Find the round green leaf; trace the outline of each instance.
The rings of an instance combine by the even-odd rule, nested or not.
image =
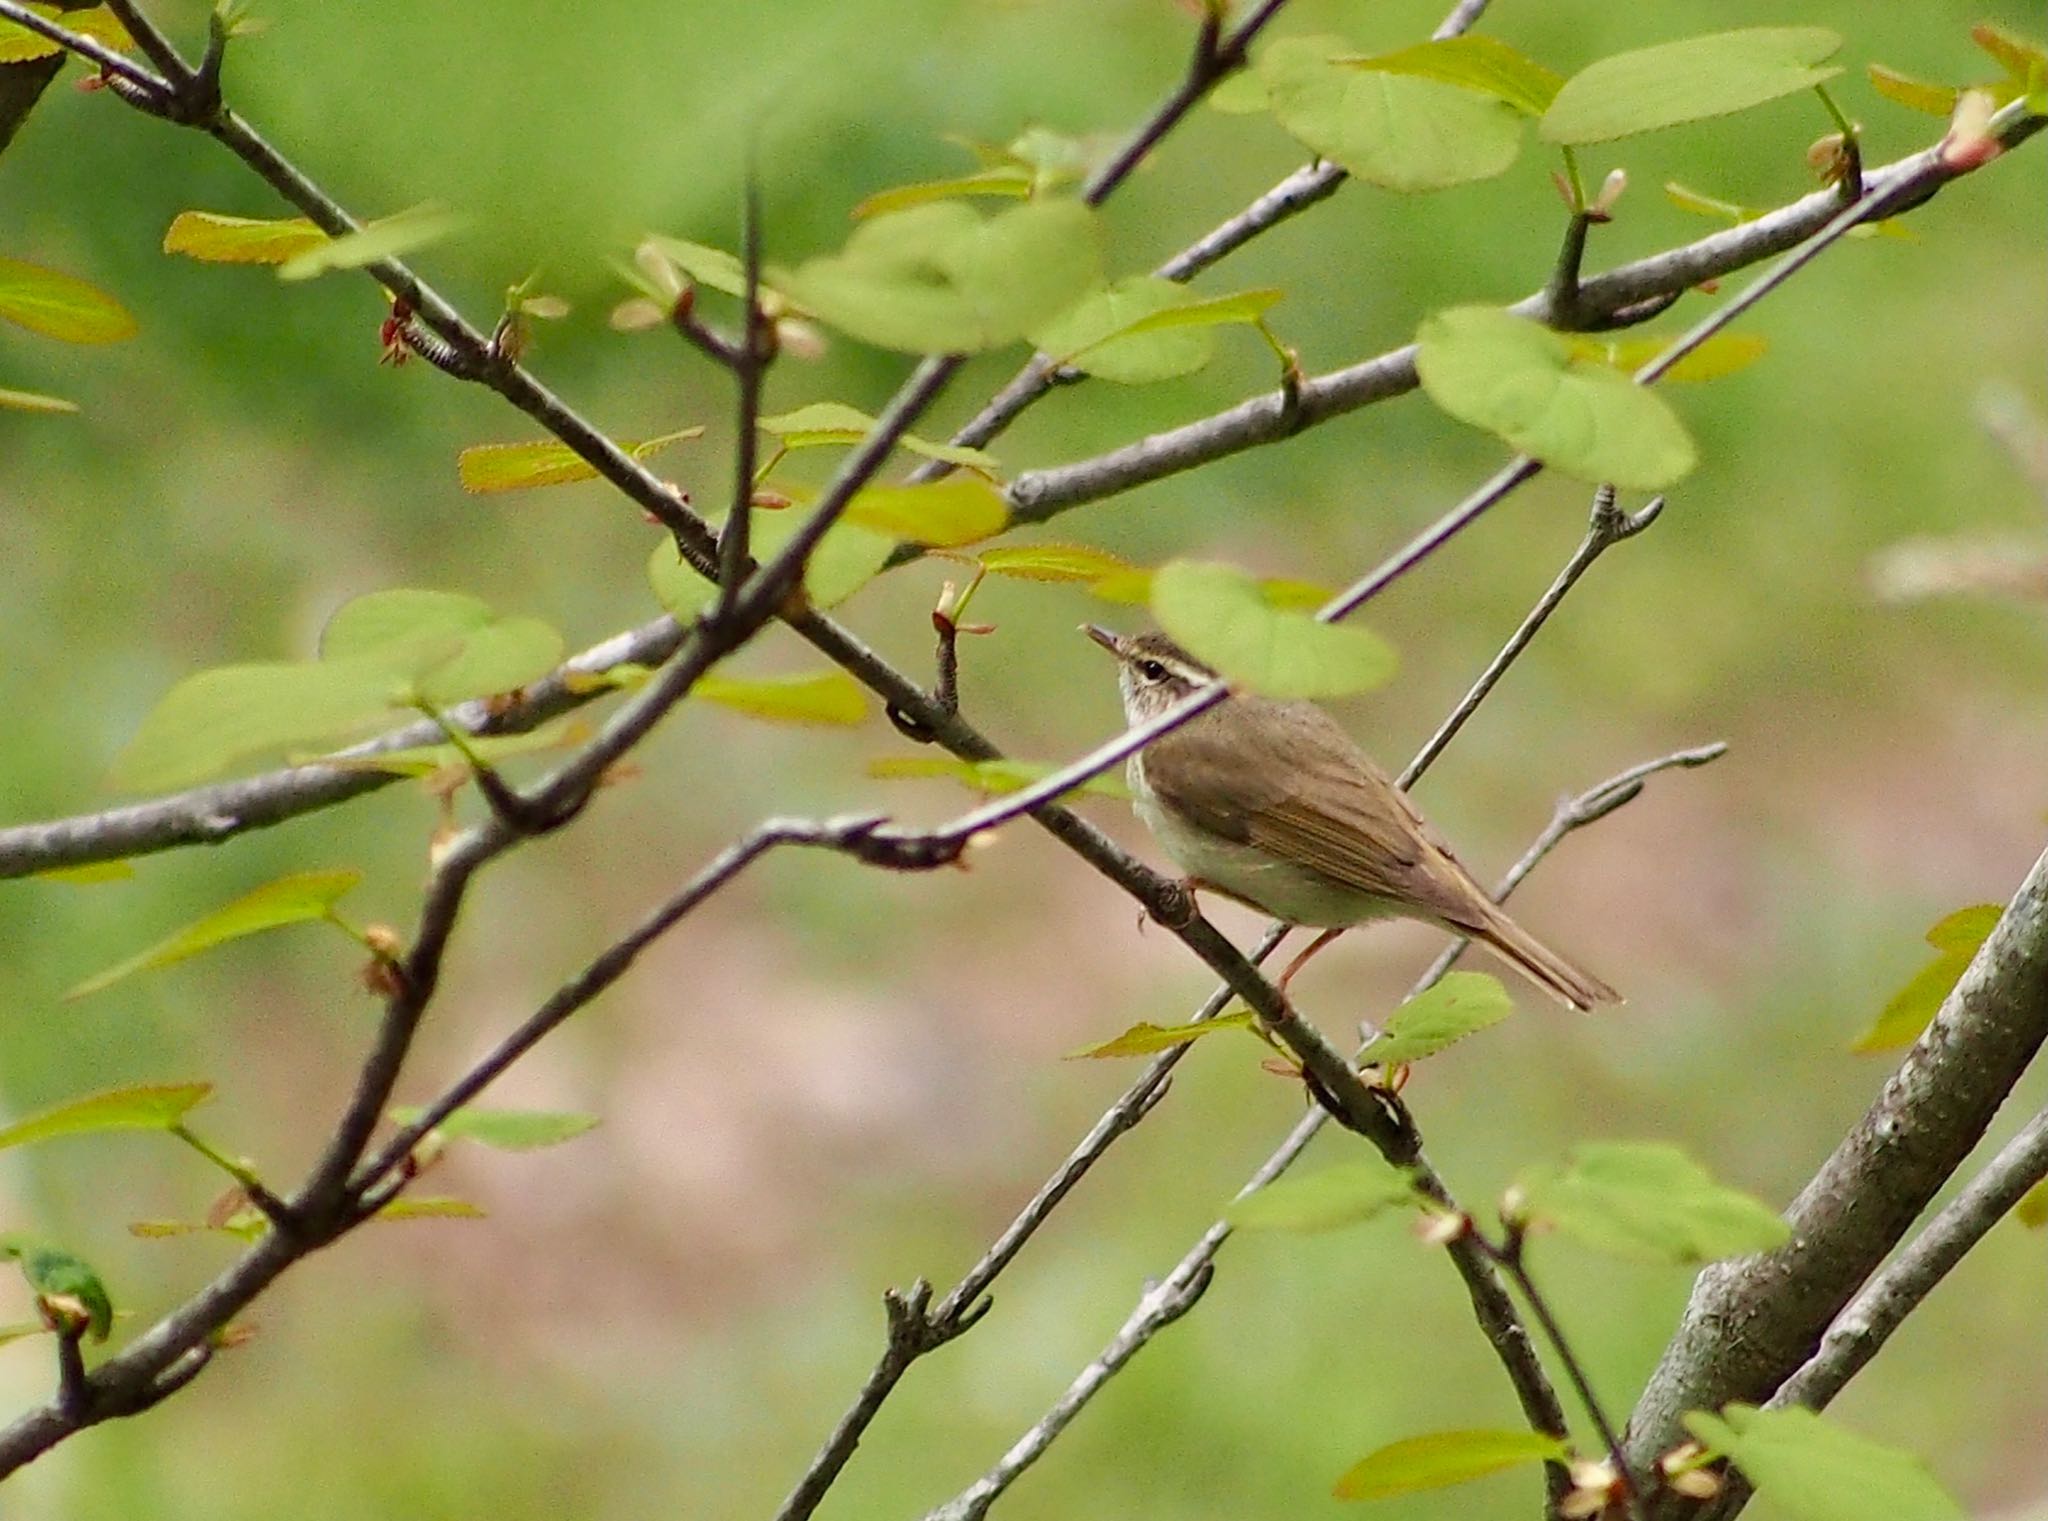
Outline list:
[[[118,1130],[167,1130],[180,1123],[184,1115],[211,1095],[214,1086],[209,1082],[168,1085],[139,1085],[109,1090],[63,1103],[0,1128],[0,1149],[71,1135]]]
[[[189,209],[176,215],[163,240],[163,252],[182,254],[199,261],[234,264],[279,264],[327,241],[327,234],[306,218],[254,219]]]
[[[1942,1488],[1922,1459],[1836,1426],[1806,1408],[1767,1410],[1731,1403],[1717,1417],[1697,1410],[1685,1416],[1685,1425],[1701,1442],[1729,1457],[1761,1495],[1794,1521],[1962,1521],[1967,1512]]]
[[[111,1328],[114,1306],[98,1273],[80,1258],[61,1248],[15,1235],[0,1239],[0,1255],[13,1256],[44,1310],[60,1317],[83,1316],[87,1332],[96,1341],[104,1342]]]
[[[362,873],[353,869],[297,873],[280,878],[236,899],[155,944],[75,986],[64,995],[69,1000],[95,993],[137,972],[170,965],[228,941],[273,928],[330,917],[335,903],[361,881]]]
[[[1369,1221],[1390,1209],[1418,1202],[1411,1176],[1381,1161],[1362,1161],[1333,1167],[1303,1176],[1284,1177],[1231,1204],[1223,1217],[1236,1229],[1310,1233],[1333,1230]]]
[[[1523,1200],[1519,1210],[1530,1222],[1546,1224],[1594,1249],[1634,1258],[1690,1264],[1773,1249],[1789,1240],[1789,1228],[1779,1216],[1749,1195],[1723,1186],[1677,1148],[1665,1143],[1592,1143],[1577,1148],[1565,1166],[1547,1165],[1527,1171],[1516,1186]]]
[[[861,442],[876,425],[876,418],[844,403],[825,401],[806,405],[787,413],[760,418],[756,426],[777,439],[782,447],[793,450],[830,445],[852,445]],[[988,472],[999,468],[995,457],[982,450],[934,442],[906,432],[898,437],[897,446],[924,457]]]
[[[1598,61],[1567,80],[1543,116],[1538,129],[1546,141],[1570,146],[1607,141],[1680,123],[1737,112],[1820,84],[1840,74],[1840,67],[1816,67],[1842,47],[1840,34],[1820,27],[1765,27],[1711,34],[1620,54]]]
[[[1359,1057],[1360,1064],[1388,1066],[1415,1062],[1438,1052],[1466,1036],[1504,1020],[1513,1010],[1512,1000],[1498,979],[1488,974],[1454,971],[1400,1006],[1379,1035],[1364,1048]]]
[[[445,1117],[434,1129],[447,1138],[468,1140],[499,1150],[519,1151],[545,1148],[566,1142],[589,1132],[599,1124],[597,1116],[578,1113],[485,1108],[465,1106]],[[411,1125],[425,1112],[418,1107],[400,1107],[389,1112],[393,1122],[401,1126]]]
[[[844,521],[874,530],[898,540],[940,547],[954,547],[976,542],[1001,532],[1008,520],[1008,507],[1001,491],[982,476],[964,473],[921,484],[868,486],[855,493],[844,512]]]
[[[1305,38],[1276,41],[1261,57],[1259,68],[1275,119],[1302,143],[1363,181],[1396,191],[1424,191],[1489,178],[1504,172],[1518,155],[1523,132],[1517,111],[1495,98],[1429,78],[1352,66],[1334,56],[1355,51],[1337,39]]]
[[[1131,571],[1134,567],[1115,555],[1083,545],[1055,543],[1004,546],[979,552],[977,557],[987,573],[1020,579],[1055,582],[1095,582],[1106,576]]]
[[[1540,324],[1499,308],[1470,306],[1435,313],[1420,326],[1417,368],[1425,391],[1438,406],[1453,417],[1496,434],[1512,446],[1556,468],[1593,480],[1630,488],[1657,489],[1674,483],[1694,468],[1697,453],[1681,422],[1660,397],[1603,363],[1576,353],[1570,340]]]
[[[1363,627],[1319,622],[1303,612],[1276,607],[1257,580],[1230,565],[1174,560],[1153,574],[1150,606],[1161,627],[1192,654],[1230,680],[1276,698],[1334,697],[1361,692],[1384,684],[1395,673],[1396,655],[1386,642]]]
[[[1099,256],[1094,213],[1074,200],[1032,201],[985,220],[960,201],[945,201],[877,217],[862,223],[839,253],[814,259],[778,279],[793,296],[824,320],[866,343],[918,353],[979,352],[1016,340],[1075,301],[1098,278]]]
[[[849,673],[836,669],[815,674],[747,679],[710,675],[700,678],[690,695],[768,721],[845,726],[860,725],[868,715],[865,692]]]
[[[1479,1429],[1440,1432],[1396,1441],[1369,1454],[1341,1475],[1333,1488],[1335,1498],[1351,1500],[1377,1499],[1460,1484],[1531,1462],[1564,1461],[1569,1451],[1562,1439],[1541,1432]]]
[[[470,699],[515,691],[549,674],[563,659],[567,648],[560,632],[542,620],[527,616],[498,619],[466,637],[459,652],[428,667],[416,678],[419,698],[431,706],[445,708]]]
[[[336,662],[394,652],[394,659],[411,659],[411,652],[426,644],[457,648],[462,640],[489,625],[494,615],[488,603],[471,595],[424,588],[391,588],[354,597],[336,610],[323,627],[317,649],[323,662]]]
[[[1343,59],[1347,67],[1415,75],[1491,95],[1529,116],[1542,116],[1563,84],[1562,77],[1493,37],[1470,32],[1459,36],[1437,39],[1390,53],[1359,59]]]
[[[829,530],[814,549],[807,565],[804,586],[811,603],[820,608],[831,608],[855,593],[879,572],[897,545],[895,538],[843,520]],[[714,585],[681,560],[672,540],[664,539],[652,551],[648,567],[650,583],[663,608],[679,621],[688,622],[709,607],[717,595]],[[793,510],[767,511],[756,509],[751,525],[750,548],[756,560],[773,559],[801,524],[803,513]]]
[[[97,344],[132,338],[138,330],[134,319],[113,297],[74,277],[21,261],[0,257],[0,316],[42,335],[74,343]]]
[[[1214,335],[1205,328],[1195,327],[1135,336],[1128,332],[1140,320],[1189,303],[1192,297],[1184,285],[1149,274],[1127,278],[1097,291],[1031,335],[1033,342],[1047,355],[1105,380],[1128,384],[1149,383],[1192,373],[1208,363],[1214,352]]]

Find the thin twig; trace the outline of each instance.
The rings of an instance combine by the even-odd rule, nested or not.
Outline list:
[[[1590,567],[1609,548],[1643,531],[1661,514],[1666,500],[1660,495],[1634,514],[1623,513],[1616,505],[1615,488],[1606,484],[1597,489],[1587,531],[1581,544],[1522,623],[1399,778],[1398,785],[1407,790],[1440,755]]]
[[[714,621],[731,620],[737,611],[742,584],[749,563],[760,402],[765,371],[772,358],[772,324],[767,323],[760,308],[762,240],[759,184],[750,163],[743,196],[742,256],[744,271],[742,328],[734,370],[738,395],[735,440],[735,486],[732,504],[718,540],[719,578],[718,598],[712,616]]]

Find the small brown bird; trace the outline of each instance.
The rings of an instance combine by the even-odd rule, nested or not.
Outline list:
[[[1286,922],[1326,930],[1282,972],[1280,989],[1313,954],[1345,928],[1377,917],[1421,919],[1483,943],[1554,996],[1580,1010],[1620,1000],[1618,992],[1548,949],[1507,916],[1455,858],[1411,801],[1326,713],[1311,703],[1235,693],[1131,757],[1127,769],[1136,811],[1195,888],[1211,889]],[[1117,658],[1127,721],[1135,726],[1159,715],[1217,676],[1162,634],[1118,635],[1093,624],[1083,630]]]

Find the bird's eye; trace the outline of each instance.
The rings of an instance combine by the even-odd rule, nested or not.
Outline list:
[[[1156,682],[1165,680],[1168,675],[1167,667],[1161,662],[1155,659],[1146,659],[1138,662],[1139,671],[1146,680]]]

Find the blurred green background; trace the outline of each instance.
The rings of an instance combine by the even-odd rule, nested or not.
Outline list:
[[[9,1486],[19,1518],[766,1517],[796,1478],[879,1350],[883,1286],[956,1277],[1131,1074],[1057,1058],[1138,1018],[1183,1019],[1209,978],[1047,837],[1017,826],[965,876],[889,878],[832,859],[775,858],[695,916],[494,1097],[604,1115],[596,1135],[554,1153],[455,1157],[435,1183],[487,1206],[489,1222],[370,1230],[295,1272],[257,1308],[258,1337],[157,1413],[73,1440]],[[1987,382],[2043,400],[2039,144],[1915,214],[1914,239],[1845,245],[1744,323],[1772,352],[1743,375],[1676,395],[1705,456],[1656,529],[1605,560],[1424,785],[1424,801],[1483,877],[1515,857],[1560,795],[1668,748],[1727,738],[1718,766],[1669,778],[1544,866],[1518,911],[1630,994],[1627,1009],[1582,1022],[1542,1005],[1424,1069],[1409,1095],[1445,1175],[1471,1201],[1583,1137],[1669,1138],[1776,1204],[1790,1197],[1888,1070],[1845,1046],[1924,956],[1919,932],[1956,905],[2006,897],[2040,847],[2048,810],[2042,609],[1973,599],[1887,606],[1868,590],[1869,557],[1908,536],[2043,532],[2041,503],[1975,418]],[[221,149],[64,84],[0,162],[0,249],[101,283],[140,315],[138,342],[82,351],[0,331],[4,384],[76,397],[77,419],[0,414],[0,710],[7,823],[105,806],[104,766],[158,694],[200,666],[303,655],[338,602],[393,584],[466,589],[592,640],[655,613],[641,572],[652,531],[601,484],[474,500],[455,485],[456,450],[533,431],[487,392],[376,363],[380,295],[349,276],[298,286],[157,251],[179,209],[284,213]],[[708,503],[723,491],[731,405],[722,378],[675,342],[608,332],[612,260],[647,228],[731,245],[744,139],[758,123],[771,256],[835,246],[864,193],[966,165],[944,136],[1124,130],[1178,77],[1191,21],[1169,0],[783,0],[763,6],[274,0],[227,72],[236,107],[361,215],[434,199],[472,214],[472,232],[419,262],[478,319],[536,264],[577,311],[542,334],[539,373],[621,437],[708,424],[659,464]],[[1205,1303],[1136,1360],[1002,1504],[1010,1517],[1331,1515],[1335,1474],[1381,1442],[1445,1426],[1513,1423],[1511,1398],[1443,1261],[1395,1229],[1231,1243]],[[115,1082],[212,1077],[211,1133],[286,1179],[310,1160],[371,1026],[347,947],[308,930],[252,941],[71,1006],[65,986],[284,870],[361,865],[360,914],[409,925],[435,809],[410,785],[225,847],[145,860],[125,885],[6,884],[0,1092],[10,1113]],[[970,1482],[1038,1415],[1300,1114],[1300,1094],[1221,1042],[1184,1063],[1171,1100],[1102,1164],[1000,1284],[989,1320],[911,1372],[822,1515],[908,1517]],[[866,779],[864,761],[907,749],[878,716],[853,733],[774,729],[687,708],[582,825],[493,871],[477,893],[404,1093],[421,1098],[709,854],[765,813],[876,806],[936,818],[959,796]],[[1071,514],[1050,531],[1144,559],[1195,552],[1325,580],[1356,575],[1495,467],[1500,447],[1411,398]],[[1433,306],[1521,295],[1546,277],[1562,214],[1534,150],[1501,180],[1415,200],[1352,186],[1208,275],[1203,290],[1284,284],[1277,328],[1320,371],[1401,343]],[[1980,1515],[2041,1512],[2048,1403],[2047,1239],[2001,1225],[1837,1407],[1849,1423],[1921,1450]],[[1391,766],[1418,745],[1578,540],[1586,489],[1544,478],[1375,606],[1404,674],[1346,716]],[[1966,32],[1980,18],[2039,28],[2030,4],[1500,4],[1485,27],[1564,72],[1616,49],[1744,23],[1822,22],[1849,36],[1841,95],[1882,163],[1939,133],[1869,91],[1865,61],[1945,80],[1989,73]],[[116,1136],[0,1156],[0,1223],[62,1239],[101,1266],[138,1327],[218,1269],[222,1243],[130,1240],[125,1221],[202,1212],[214,1180],[192,1157]],[[1001,630],[964,651],[968,711],[1015,754],[1057,758],[1118,727],[1110,676],[1072,624],[1100,610],[1067,588],[992,584],[976,604]],[[1589,154],[1590,177],[1625,164],[1633,188],[1592,249],[1595,268],[1707,232],[1657,193],[1668,178],[1754,205],[1802,194],[1821,112],[1802,99]],[[1301,161],[1271,121],[1199,111],[1107,211],[1115,269],[1146,269]],[[1228,334],[1218,363],[1184,382],[1059,393],[996,446],[1010,471],[1081,457],[1269,386],[1270,358]],[[1688,1279],[1544,1243],[1536,1265],[1616,1411],[1626,1409],[1673,1325]],[[1387,1007],[1432,951],[1403,928],[1346,942],[1297,985],[1305,1008],[1334,1034]],[[846,616],[885,652],[921,670],[939,567],[913,566],[863,592]],[[881,403],[907,362],[839,343],[821,363],[778,366],[768,403]],[[1374,49],[1426,36],[1440,4],[1298,0],[1277,33],[1337,30]],[[1386,1509],[1416,1519],[1530,1502],[1524,1473]],[[47,1343],[0,1350],[0,1415],[48,1393]],[[1016,361],[973,364],[924,431],[962,419]],[[742,667],[807,670],[817,657],[774,632]],[[1091,802],[1104,824],[1149,852],[1120,806]],[[189,38],[203,13],[187,0],[162,12]]]

